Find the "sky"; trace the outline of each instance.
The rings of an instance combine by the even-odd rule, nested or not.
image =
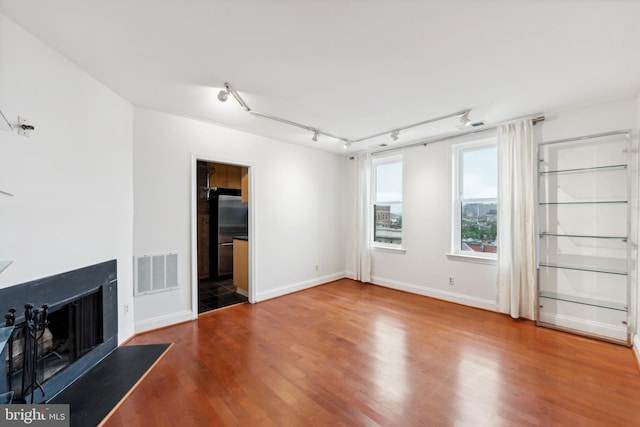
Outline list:
[[[381,202],[402,201],[402,162],[395,162],[377,166],[376,185],[377,201]]]
[[[463,154],[462,165],[463,171],[462,194],[463,198],[497,198],[497,147],[492,147],[466,151]]]

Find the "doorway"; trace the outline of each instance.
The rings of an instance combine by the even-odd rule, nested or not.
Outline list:
[[[197,160],[196,168],[197,248],[197,300],[198,314],[235,304],[248,302],[248,168],[235,165]]]

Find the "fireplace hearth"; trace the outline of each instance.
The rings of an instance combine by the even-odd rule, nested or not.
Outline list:
[[[113,260],[0,290],[0,310],[6,310],[6,325],[14,327],[5,352],[4,369],[0,369],[6,378],[0,378],[0,394],[11,391],[16,399],[13,403],[44,403],[51,399],[117,347],[117,263]]]

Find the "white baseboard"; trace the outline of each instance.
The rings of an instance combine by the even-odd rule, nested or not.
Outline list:
[[[127,328],[124,330],[118,331],[118,345],[121,345],[122,343],[135,336],[135,332],[136,331],[131,328]]]
[[[248,291],[242,288],[237,287],[235,292],[243,296],[248,298]]]
[[[326,283],[344,278],[345,278],[345,272],[340,272],[305,281],[283,286],[269,291],[261,292],[256,295],[256,302],[258,302],[295,292],[313,287]]]
[[[183,322],[193,320],[193,312],[190,310],[185,310],[178,312],[169,314],[141,321],[135,323],[135,334],[164,327]]]
[[[637,363],[640,368],[640,339],[639,335],[636,334],[633,339],[633,347]]]
[[[379,277],[372,277],[372,283],[378,285],[394,289],[434,298],[491,311],[496,311],[496,301],[479,298],[463,294],[456,293],[433,288],[406,283]]]

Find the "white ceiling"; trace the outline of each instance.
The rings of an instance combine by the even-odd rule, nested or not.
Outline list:
[[[344,152],[341,142],[322,136],[314,144],[310,132],[247,114],[233,99],[223,104],[215,96],[227,80],[253,109],[352,139],[356,139],[469,108],[472,120],[493,123],[518,117],[635,96],[640,92],[640,1],[623,0],[267,0],[0,0],[0,11],[58,51],[133,104],[211,122],[265,136],[335,152]],[[456,130],[457,118],[401,132],[398,144]],[[352,145],[348,152],[359,151],[373,145],[393,142],[385,136]]]

